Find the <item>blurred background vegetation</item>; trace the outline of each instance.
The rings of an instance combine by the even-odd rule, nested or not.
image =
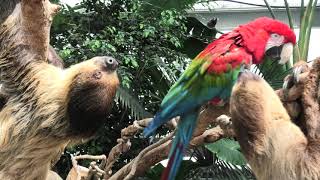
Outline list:
[[[64,179],[71,167],[70,154],[89,154],[93,155],[108,154],[120,136],[120,130],[130,125],[135,120],[153,116],[157,110],[162,99],[170,87],[176,80],[187,65],[208,43],[214,40],[219,31],[214,28],[217,20],[214,16],[211,21],[206,24],[201,23],[198,19],[188,16],[186,10],[200,0],[167,0],[163,1],[153,0],[83,0],[73,7],[63,4],[63,10],[54,19],[51,35],[51,43],[68,66],[99,55],[107,55],[115,57],[122,63],[118,72],[121,79],[121,87],[118,92],[111,115],[106,117],[106,121],[97,134],[96,138],[83,145],[68,148],[63,156],[54,168]],[[201,147],[189,153],[195,161],[185,160],[177,179],[197,179],[201,178],[228,179],[254,179],[250,170],[246,165],[238,143],[231,139],[223,139],[218,142]],[[313,14],[317,1],[309,1],[306,9],[302,4],[301,13],[301,29],[305,30],[300,35],[299,48],[296,48],[293,61],[286,66],[282,67],[271,64],[264,64],[253,68],[253,71],[260,74],[276,88],[282,87],[282,80],[291,70],[291,64],[299,59],[308,59],[305,51],[308,47]],[[132,141],[130,153],[123,154],[114,168],[114,171],[122,167],[148,145],[148,140],[138,135]],[[143,179],[158,179],[163,168],[160,163],[149,171]],[[163,128],[159,133],[163,135],[167,133],[167,129]],[[290,9],[287,5],[287,12],[290,20]],[[272,7],[268,10],[273,14]]]

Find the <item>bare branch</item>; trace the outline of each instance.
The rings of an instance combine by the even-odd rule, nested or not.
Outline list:
[[[107,179],[111,176],[112,172],[112,167],[113,165],[117,160],[120,156],[121,154],[126,152],[130,149],[131,145],[130,138],[131,138],[142,130],[147,126],[147,124],[151,122],[152,118],[148,118],[146,119],[141,120],[137,121],[134,121],[134,123],[121,131],[121,138],[117,140],[118,144],[112,148],[108,156],[108,157],[104,171],[106,172],[105,179]]]
[[[128,180],[134,177],[138,166],[138,164],[145,155],[145,154],[153,149],[157,148],[158,147],[164,143],[172,139],[174,132],[172,132],[167,136],[164,138],[163,138],[156,143],[153,144],[149,146],[140,152],[137,157],[133,160],[133,164],[131,169],[129,173],[124,179],[124,180]]]
[[[110,177],[110,180],[131,179],[138,176],[142,175],[152,166],[167,158],[168,156],[171,145],[173,133],[170,133],[169,135],[163,138],[156,143],[149,146],[140,152],[138,156],[129,163],[123,167]],[[234,135],[231,125],[229,116],[222,116],[216,120],[208,118],[208,114],[211,117],[215,117],[215,114],[208,113],[207,111],[213,112],[213,109],[209,108],[208,110],[206,109],[201,113],[198,121],[198,125],[196,129],[197,134],[195,134],[190,143],[190,148],[202,145],[205,143],[209,143],[214,142],[224,137],[230,137]],[[209,124],[216,124],[217,126],[207,130]],[[222,108],[218,111],[220,111],[224,108]]]
[[[75,156],[75,157],[71,155],[71,159],[73,168],[69,171],[69,173],[67,177],[67,180],[79,180],[84,178],[85,179],[91,180],[93,176],[97,179],[101,178],[105,173],[106,172],[101,169],[101,165],[104,168],[106,157],[105,155],[96,156],[88,155],[83,155]],[[90,163],[90,167],[88,168],[78,165],[78,164],[77,160],[81,160],[80,159],[100,160],[101,160],[101,162],[99,166],[98,166],[96,162],[94,161]]]

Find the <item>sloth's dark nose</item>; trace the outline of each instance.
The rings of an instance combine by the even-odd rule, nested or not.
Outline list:
[[[106,56],[103,57],[104,63],[106,66],[108,70],[116,70],[118,68],[119,64],[117,60],[112,57]]]

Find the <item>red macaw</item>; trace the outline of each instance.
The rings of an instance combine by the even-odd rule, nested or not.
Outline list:
[[[197,119],[201,105],[209,101],[216,105],[223,104],[228,100],[231,94],[231,90],[237,79],[243,67],[253,64],[257,64],[262,63],[266,55],[272,57],[276,57],[280,64],[284,64],[289,60],[293,50],[293,46],[296,42],[296,36],[292,29],[287,25],[280,21],[265,17],[262,17],[238,27],[232,31],[223,35],[219,38],[208,45],[191,63],[179,79],[171,88],[161,103],[160,111],[156,114],[153,120],[150,124],[144,131],[144,136],[151,136],[157,128],[174,117],[180,116],[180,120],[178,126],[169,156],[169,161],[167,167],[162,176],[162,179],[170,180],[174,179],[182,160],[184,150],[188,145],[196,124]]]

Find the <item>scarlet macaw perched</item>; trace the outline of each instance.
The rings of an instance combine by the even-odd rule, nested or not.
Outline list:
[[[144,131],[144,136],[149,136],[153,134],[158,127],[174,117],[180,116],[180,120],[178,126],[169,156],[169,161],[166,169],[162,175],[162,179],[174,179],[182,159],[184,150],[188,145],[194,129],[201,105],[209,101],[217,105],[223,104],[229,99],[232,88],[236,81],[241,70],[245,67],[263,62],[265,55],[276,57],[280,64],[284,64],[289,60],[293,50],[293,46],[296,42],[296,37],[293,31],[285,24],[279,21],[266,17],[262,17],[243,25],[241,25],[230,32],[223,35],[219,38],[208,45],[191,63],[179,79],[171,88],[161,103],[160,111],[156,114],[153,120],[150,124]]]

